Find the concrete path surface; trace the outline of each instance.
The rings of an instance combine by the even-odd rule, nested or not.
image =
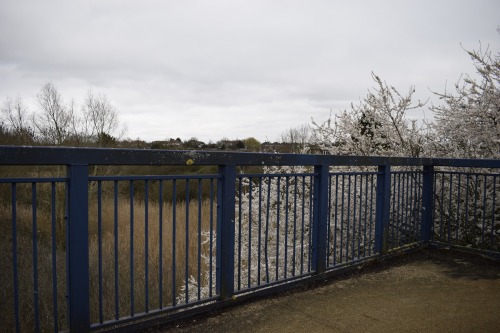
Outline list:
[[[254,301],[199,317],[174,323],[148,332],[291,332],[500,332],[500,262],[465,253],[448,250],[425,250],[412,254],[404,255],[372,267],[365,268],[353,274],[332,280],[308,290],[295,291]]]

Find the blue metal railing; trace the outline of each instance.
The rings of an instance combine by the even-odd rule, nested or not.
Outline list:
[[[301,173],[243,174],[237,175],[237,222],[235,227],[236,249],[235,257],[236,291],[246,290],[272,283],[298,277],[311,272],[311,238],[313,199],[313,193],[309,190],[313,184],[314,173]]]
[[[461,160],[271,154],[57,148],[0,147],[1,168],[0,185],[0,248],[5,255],[0,259],[0,330],[85,332],[91,330],[112,330],[120,326],[138,327],[149,322],[157,323],[225,304],[232,299],[284,288],[297,282],[315,279],[338,269],[351,266],[377,256],[431,243],[465,247],[498,254],[500,250],[500,206],[497,192],[500,188],[499,160]],[[217,173],[198,175],[128,175],[96,176],[89,173],[97,165],[184,165],[217,165]],[[253,166],[264,168],[261,173],[244,173],[240,167]],[[48,172],[43,165],[67,166],[66,173],[61,177],[61,167]],[[32,169],[11,169],[11,165],[36,166]],[[21,170],[29,174],[19,178]]]
[[[201,300],[201,288],[207,289],[209,299],[214,296],[215,285],[212,277],[215,267],[210,262],[207,273],[202,271],[202,255],[213,258],[215,231],[216,182],[219,175],[193,175],[191,176],[119,176],[89,177],[90,184],[94,183],[97,191],[90,196],[95,198],[93,208],[97,210],[96,219],[89,217],[90,228],[94,227],[97,238],[89,247],[98,253],[89,257],[96,258],[97,264],[91,265],[96,271],[91,281],[96,287],[91,294],[91,299],[96,299],[99,324],[125,317],[135,317],[137,313],[149,313],[151,309],[162,309],[195,300]],[[202,232],[209,233],[209,244],[203,245]],[[103,306],[106,298],[115,300],[111,306]],[[209,275],[209,281],[202,285],[202,274]],[[192,275],[196,277],[197,286],[190,285]],[[108,245],[109,251],[103,251],[103,245]],[[113,267],[113,270],[103,271],[104,267]],[[114,282],[105,286],[105,279]],[[207,189],[207,193],[203,194],[203,189]]]
[[[435,180],[436,194],[434,204],[434,215],[435,213],[433,240],[437,242],[491,251],[500,252],[500,206],[498,202],[498,195],[500,188],[500,174],[496,173],[472,172],[442,171],[435,173]]]
[[[374,247],[375,241],[375,222],[376,212],[375,208],[376,198],[376,182],[379,172],[343,172],[330,174],[330,183],[328,187],[330,200],[328,208],[329,211],[328,216],[329,222],[327,226],[327,234],[329,235],[327,251],[328,267],[334,268],[338,265],[345,264],[351,261],[355,261],[375,255],[375,251]]]

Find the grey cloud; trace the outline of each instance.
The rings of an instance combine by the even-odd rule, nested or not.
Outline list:
[[[439,91],[446,81],[454,82],[462,72],[474,70],[460,44],[467,48],[476,48],[480,41],[498,46],[497,18],[500,7],[499,1],[390,1],[380,2],[312,1],[295,3],[288,1],[102,1],[20,1],[8,0],[0,3],[0,99],[17,93],[26,98],[34,96],[44,80],[52,80],[61,90],[85,92],[90,87],[105,92],[117,106],[121,116],[129,123],[129,136],[150,139],[162,139],[154,136],[163,133],[162,125],[177,120],[176,132],[172,136],[205,136],[216,140],[218,136],[238,136],[242,133],[261,132],[261,137],[273,139],[288,127],[295,126],[323,113],[326,118],[332,110],[345,108],[350,101],[357,102],[372,85],[370,72],[374,71],[388,82],[405,91],[412,84],[425,96],[428,87]],[[238,123],[249,114],[257,120],[247,119],[243,126]],[[187,117],[196,117],[196,123]]]

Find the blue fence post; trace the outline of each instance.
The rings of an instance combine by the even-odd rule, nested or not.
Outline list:
[[[376,207],[375,232],[375,253],[383,254],[388,251],[389,233],[390,204],[391,184],[391,180],[390,165],[384,165],[378,167],[377,184]]]
[[[421,240],[424,243],[428,243],[431,239],[431,234],[433,222],[433,204],[434,182],[434,166],[424,166],[423,172],[422,205]]]
[[[67,244],[68,267],[67,268],[68,279],[69,317],[69,327],[71,332],[88,332],[90,329],[89,270],[88,213],[88,165],[69,165],[67,168],[67,174],[69,178],[67,200],[68,235]]]
[[[313,212],[312,245],[312,270],[317,273],[321,273],[325,271],[327,258],[326,257],[328,212],[328,207],[329,199],[328,195],[329,173],[329,165],[318,165],[314,167],[314,181],[313,195],[314,205]]]
[[[236,194],[235,190],[236,182],[236,169],[235,165],[220,165],[218,169],[219,176],[217,187],[217,206],[218,210],[217,215],[216,262],[216,288],[217,292],[222,299],[230,298],[234,293],[234,271],[235,229],[235,198]]]

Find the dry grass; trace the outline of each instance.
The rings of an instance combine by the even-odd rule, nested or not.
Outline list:
[[[164,203],[162,207],[162,219],[160,223],[160,204],[151,202],[146,206],[143,202],[135,201],[131,212],[130,201],[125,198],[118,201],[117,232],[115,236],[115,210],[113,197],[104,197],[102,201],[101,237],[98,236],[97,211],[97,200],[91,198],[89,209],[89,250],[91,321],[108,320],[172,305],[185,279],[186,265],[189,275],[198,276],[198,252],[208,253],[208,244],[201,244],[200,234],[210,229],[211,206],[209,201],[191,201],[187,208],[184,202],[178,202],[175,206],[171,203]],[[17,263],[19,314],[21,331],[31,331],[34,327],[35,304],[38,304],[42,331],[54,331],[54,318],[53,285],[57,286],[58,329],[67,329],[66,264],[64,207],[56,207],[56,236],[52,236],[50,205],[45,205],[40,197],[36,214],[36,245],[33,241],[32,205],[19,201],[16,208],[17,231],[15,235],[17,244]],[[0,332],[10,332],[15,326],[13,251],[12,207],[4,201],[0,208],[0,264]],[[35,294],[34,265],[37,260],[37,281],[38,293]],[[214,201],[212,223],[215,230],[215,205]],[[116,294],[118,299],[118,312],[114,311]],[[102,287],[102,308],[99,297],[100,283]],[[200,261],[201,274],[207,269]],[[99,256],[101,260],[102,274],[99,274]],[[150,294],[146,304],[146,285]],[[56,253],[55,263],[52,254],[53,245]],[[33,247],[37,246],[37,256],[33,255]],[[131,291],[131,275],[133,279],[133,291]],[[131,254],[131,244],[133,244],[133,261]],[[102,256],[98,255],[100,244]],[[115,275],[119,285],[115,286]],[[131,307],[132,295],[135,303]],[[160,298],[160,285],[163,293]]]
[[[187,212],[185,202],[178,203],[175,208],[175,247],[174,244],[174,208],[172,204],[164,204],[162,210],[162,223],[160,224],[160,208],[158,204],[148,204],[148,220],[146,220],[144,203],[136,203],[133,208],[133,244],[131,241],[130,205],[128,201],[121,201],[119,205],[118,221],[127,221],[118,223],[118,230],[115,238],[114,225],[114,208],[113,204],[103,205],[102,217],[102,283],[104,320],[115,318],[115,294],[117,289],[119,294],[119,317],[158,308],[173,305],[184,281],[187,261],[188,275],[198,276],[198,252],[208,253],[209,249],[208,244],[203,244],[202,232],[210,230],[210,205],[208,201],[190,203]],[[99,241],[98,237],[93,237],[90,242],[91,274],[91,304],[99,304],[99,286],[98,261]],[[115,245],[118,249],[118,289],[115,285]],[[93,322],[99,321],[99,310],[97,306],[92,309]],[[131,261],[133,265],[133,294],[131,288]],[[201,260],[200,267],[202,273],[208,269]],[[90,224],[97,229],[97,219]],[[146,303],[146,285],[148,289],[148,303]],[[131,308],[132,294],[134,299],[134,309]],[[131,255],[131,244],[133,245],[133,261]],[[215,214],[212,222],[215,229]],[[160,285],[163,293],[160,299]],[[199,224],[198,215],[202,216]],[[97,236],[97,231],[91,233]]]

